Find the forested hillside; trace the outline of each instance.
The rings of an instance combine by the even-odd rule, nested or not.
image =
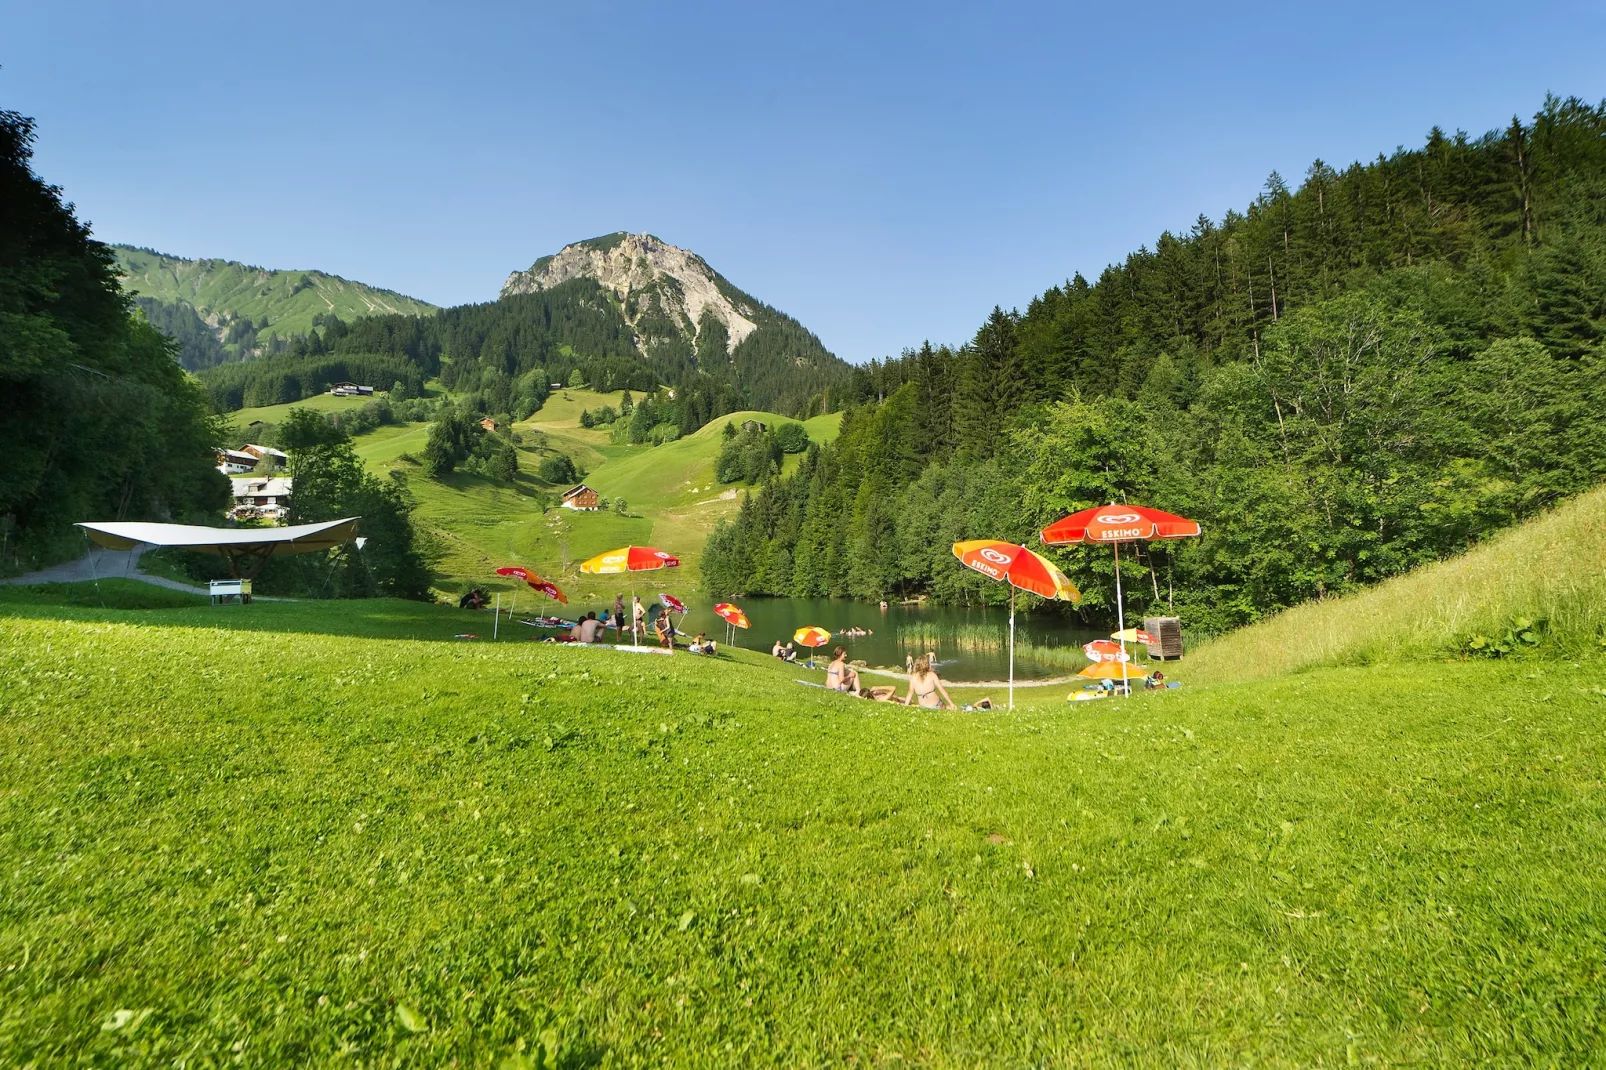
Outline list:
[[[1606,466],[1606,106],[1550,98],[1534,118],[1479,137],[1432,131],[1423,146],[1338,169],[1318,159],[1295,190],[1274,173],[1253,203],[1216,221],[1201,215],[1188,234],[1166,234],[1090,282],[1079,274],[1035,299],[1024,312],[995,311],[964,347],[926,347],[857,371],[840,440],[810,452],[798,474],[766,483],[708,545],[704,576],[713,592],[872,596],[925,591],[945,600],[1002,600],[1007,592],[954,565],[948,545],[960,537],[995,536],[1035,542],[1035,530],[1071,510],[1114,499],[1149,504],[1200,519],[1204,537],[1143,552],[1124,573],[1130,610],[1173,606],[1193,628],[1220,631],[1304,600],[1353,589],[1455,551],[1600,479]],[[1088,595],[1083,612],[1099,614],[1111,604],[1110,553],[1074,549],[1056,555]]]
[[[144,248],[112,245],[123,287],[135,296],[152,324],[180,344],[180,361],[192,371],[230,360],[275,353],[296,336],[305,335],[329,316],[346,320],[377,314],[424,315],[435,308],[422,301],[318,271],[272,270],[221,259],[184,259]]]
[[[349,322],[331,315],[272,357],[222,364],[201,375],[216,404],[224,410],[295,402],[349,377],[384,389],[399,381],[414,396],[424,380],[437,376],[450,391],[482,397],[486,412],[526,417],[543,403],[553,383],[585,385],[602,393],[626,389],[647,393],[666,385],[674,396],[660,398],[668,419],[688,434],[720,414],[756,407],[798,416],[824,411],[850,374],[847,365],[824,351],[815,337],[791,319],[775,314],[734,349],[728,349],[722,323],[708,321],[692,342],[679,335],[659,335],[649,347],[622,313],[613,293],[593,279],[578,276],[537,292],[508,294],[496,301],[444,309],[430,316],[372,316]]]
[[[199,388],[175,361],[175,346],[133,312],[118,283],[113,251],[93,239],[55,187],[45,184],[31,169],[33,121],[11,111],[0,113],[0,325],[0,572],[28,569],[82,550],[84,539],[71,525],[86,518],[172,520],[215,517],[229,501],[229,483],[213,466],[222,431]]]

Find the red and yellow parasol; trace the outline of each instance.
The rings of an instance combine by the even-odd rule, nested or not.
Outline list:
[[[1081,593],[1058,568],[1046,559],[1026,547],[1005,541],[984,539],[956,542],[952,548],[954,555],[966,566],[993,579],[1011,584],[1009,628],[1010,632],[1010,663],[1009,707],[1013,709],[1013,672],[1015,635],[1014,590],[1018,588],[1045,598],[1076,602],[1081,600]]]
[[[660,549],[642,546],[627,546],[597,555],[583,562],[580,567],[582,573],[605,575],[654,570],[679,566],[680,562],[678,558]]]
[[[823,646],[831,641],[832,633],[825,629],[815,626],[807,626],[797,630],[794,634],[794,641],[804,646],[814,648]]]
[[[749,619],[741,609],[731,603],[718,603],[713,608],[714,612],[729,624],[741,628],[746,629],[750,627]]]
[[[607,575],[656,570],[679,566],[680,562],[677,557],[657,548],[640,546],[627,546],[597,555],[581,563],[580,569],[584,574]],[[633,642],[637,640],[636,623],[632,616],[631,629]],[[635,597],[632,589],[632,602]]]

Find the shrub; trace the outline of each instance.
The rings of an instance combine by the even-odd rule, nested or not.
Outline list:
[[[563,484],[577,482],[578,475],[571,458],[564,453],[550,453],[542,457],[539,463],[537,474],[542,481],[551,484]]]
[[[800,423],[783,423],[776,428],[774,432],[776,443],[785,454],[797,454],[807,451],[809,440],[806,430]]]

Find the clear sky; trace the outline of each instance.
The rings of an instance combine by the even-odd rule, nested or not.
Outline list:
[[[1294,186],[1316,156],[1336,166],[1420,141],[1434,124],[1477,134],[1538,110],[1545,93],[1606,98],[1606,5],[1598,2],[1258,4],[972,3],[506,3],[87,3],[0,0],[0,105],[39,120],[38,171],[67,194],[102,239],[283,268],[317,268],[443,304],[493,299],[507,274],[572,241],[617,230],[646,231],[699,253],[737,285],[798,318],[844,359],[861,362],[922,341],[965,341],[994,304],[1017,306],[1078,270],[1090,276],[1162,232],[1248,204],[1275,168]]]

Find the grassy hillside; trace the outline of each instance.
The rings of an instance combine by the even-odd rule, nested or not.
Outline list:
[[[740,489],[716,483],[714,468],[725,420],[777,422],[784,418],[765,412],[733,413],[680,440],[657,447],[612,444],[607,432],[581,427],[580,412],[618,406],[624,392],[599,393],[583,389],[564,389],[554,394],[532,418],[514,427],[525,436],[519,480],[512,486],[462,472],[437,482],[402,457],[422,455],[430,428],[424,423],[382,427],[355,440],[357,452],[375,473],[399,472],[416,504],[416,521],[437,539],[443,556],[437,565],[440,590],[454,593],[473,583],[512,593],[525,591],[521,584],[493,576],[495,567],[524,564],[558,580],[574,598],[611,598],[618,583],[581,575],[578,563],[602,551],[630,543],[652,544],[678,553],[683,563],[679,572],[647,581],[692,591],[703,544],[717,521],[738,507]],[[550,508],[566,486],[544,484],[535,475],[542,454],[553,450],[567,453],[585,473],[584,481],[609,499],[626,498],[629,514],[576,512]],[[252,420],[280,423],[291,408],[305,406],[328,412],[359,407],[369,400],[321,396],[290,405],[243,409],[229,415],[233,427],[244,437]],[[813,418],[804,424],[812,439],[823,443],[836,438],[841,414]]]
[[[1479,635],[1496,644],[1515,632],[1514,651],[1578,657],[1598,653],[1606,636],[1606,486],[1572,499],[1545,515],[1504,532],[1456,558],[1425,567],[1353,596],[1304,604],[1267,621],[1201,646],[1183,662],[1186,675],[1198,679],[1239,679],[1324,666],[1378,663],[1406,658],[1467,652],[1469,640]],[[1513,629],[1519,619],[1532,622],[1529,628]],[[1535,642],[1519,637],[1526,630]]]
[[[415,502],[418,524],[438,539],[443,556],[438,565],[441,590],[454,592],[476,582],[492,590],[519,591],[522,585],[493,576],[496,566],[522,564],[557,579],[574,597],[611,597],[616,583],[582,576],[577,565],[593,555],[626,543],[647,543],[677,552],[684,563],[680,572],[648,582],[667,582],[679,590],[692,590],[702,547],[715,523],[738,507],[738,489],[717,484],[713,472],[725,420],[783,420],[770,412],[734,413],[681,440],[656,447],[612,444],[607,432],[580,427],[581,410],[619,406],[623,392],[603,393],[567,388],[553,395],[531,419],[515,426],[525,436],[519,481],[509,486],[460,471],[442,481],[430,480],[419,466],[405,462],[402,455],[420,456],[428,439],[428,424],[382,427],[355,440],[358,453],[375,473],[399,472]],[[542,454],[553,450],[566,453],[585,471],[584,481],[609,499],[626,498],[629,514],[576,512],[550,508],[566,486],[544,484],[535,475]],[[359,407],[368,400],[321,396],[293,405],[243,409],[230,415],[231,423],[242,436],[253,420],[280,423],[291,408],[303,405],[327,412]],[[831,441],[840,426],[840,413],[808,420],[804,425],[815,441]]]
[[[434,305],[387,290],[372,287],[319,271],[270,270],[219,259],[189,260],[126,246],[113,246],[123,275],[124,289],[167,303],[182,302],[191,305],[213,328],[230,319],[245,318],[257,325],[259,338],[305,334],[312,328],[314,315],[333,313],[348,321],[361,316],[388,313],[419,315],[436,310]]]
[[[237,410],[224,415],[232,429],[244,435],[252,423],[259,421],[272,425],[282,422],[292,408],[308,408],[323,413],[353,411],[372,401],[373,397],[343,397],[326,393],[316,395],[297,402],[279,405],[255,407]]]
[[[174,608],[169,591],[140,596],[108,581],[103,594],[0,588],[0,764],[0,1045],[17,1064],[221,1062],[506,1065],[1246,1065],[1587,1063],[1606,1043],[1599,952],[1606,830],[1599,663],[1547,672],[1540,694],[1526,672],[1496,663],[1346,669],[1067,707],[1059,695],[1029,694],[1016,713],[951,713],[880,706],[793,683],[806,672],[748,653],[713,661],[449,637],[490,631],[488,616],[394,601]],[[272,649],[241,687],[240,651]]]

